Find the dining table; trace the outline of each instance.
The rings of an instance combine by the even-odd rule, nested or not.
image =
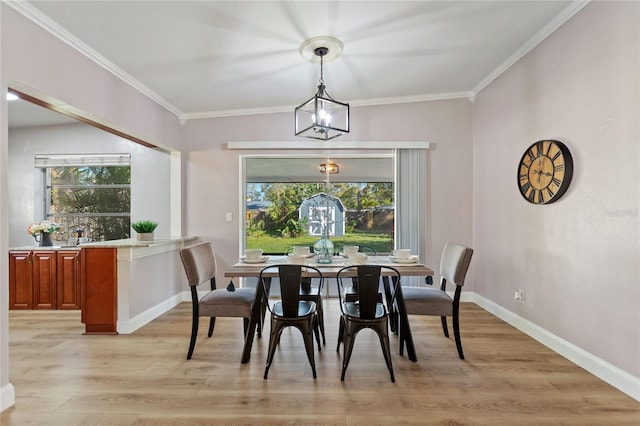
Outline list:
[[[400,347],[399,354],[403,355],[403,349],[406,345],[408,359],[416,363],[417,357],[402,293],[402,287],[393,276],[391,280],[383,268],[382,278],[387,300],[389,300],[393,287],[396,291],[394,306],[396,310],[390,317],[391,330],[398,334]],[[287,256],[279,255],[271,256],[264,256],[259,260],[249,260],[242,258],[223,274],[227,278],[258,278],[262,269],[271,265],[290,263]],[[432,269],[426,266],[418,260],[396,260],[391,256],[379,255],[368,257],[366,264],[390,266],[398,270],[400,277],[405,276],[432,277],[434,273]],[[253,305],[242,354],[241,363],[247,363],[250,359],[254,336],[259,322],[261,331],[264,318],[266,299],[262,285],[256,285],[256,301]],[[315,257],[311,256],[306,260],[305,264],[319,269],[325,279],[330,278],[335,278],[340,269],[351,264],[348,259],[339,255],[333,256],[332,263],[317,263]],[[278,276],[276,271],[267,275],[268,279]],[[328,287],[324,297],[329,297]]]

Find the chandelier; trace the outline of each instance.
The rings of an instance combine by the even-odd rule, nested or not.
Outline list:
[[[323,67],[325,59],[333,60],[340,56],[342,49],[342,44],[339,40],[329,36],[319,36],[307,40],[300,46],[300,53],[303,58],[313,62],[320,61],[320,75],[317,93],[307,101],[295,108],[295,135],[320,140],[329,140],[349,132],[349,104],[335,100],[328,93],[324,84]]]
[[[321,163],[319,169],[320,173],[325,174],[335,174],[339,173],[339,168],[338,164],[337,164],[331,160],[329,160],[325,163]]]

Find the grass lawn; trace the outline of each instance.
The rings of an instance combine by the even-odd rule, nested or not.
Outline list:
[[[258,248],[262,248],[265,254],[280,254],[287,253],[291,247],[298,245],[312,246],[320,237],[307,235],[296,238],[285,238],[272,236],[264,234],[259,236],[248,236],[246,241],[247,249]],[[352,233],[347,235],[329,238],[334,244],[335,252],[339,252],[343,245],[356,245],[370,247],[380,254],[388,254],[392,252],[393,248],[393,239],[391,235],[386,234],[356,233]]]

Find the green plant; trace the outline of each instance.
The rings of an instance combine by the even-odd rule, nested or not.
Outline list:
[[[158,224],[158,223],[154,222],[150,220],[143,220],[141,221],[137,221],[132,224],[132,227],[136,232],[141,233],[149,233],[154,232]]]

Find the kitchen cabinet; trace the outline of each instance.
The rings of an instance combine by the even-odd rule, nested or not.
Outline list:
[[[57,291],[56,270],[57,272],[57,253],[54,251],[33,251],[31,255],[32,267],[33,309],[56,309]]]
[[[82,312],[81,319],[85,326],[85,334],[117,334],[118,307],[117,292],[118,283],[117,248],[110,248],[92,247],[82,249],[81,263],[82,277]]]
[[[9,309],[80,309],[80,275],[79,250],[44,250],[17,250],[9,252]]]
[[[31,251],[13,251],[9,253],[9,309],[33,309],[32,265],[31,260]]]
[[[57,299],[56,308],[72,310],[81,308],[80,264],[80,250],[60,250],[57,254]]]

